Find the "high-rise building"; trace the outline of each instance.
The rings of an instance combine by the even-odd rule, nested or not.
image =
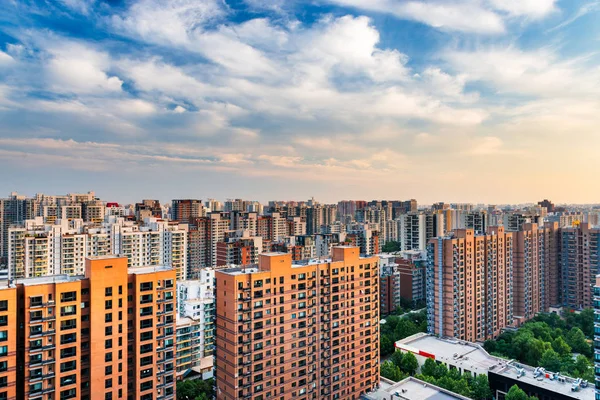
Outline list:
[[[582,223],[572,227],[562,228],[560,235],[561,240],[560,263],[562,290],[562,304],[567,307],[574,309],[588,308],[593,306],[592,295],[596,275],[600,273],[600,228],[592,228],[586,223]]]
[[[599,355],[600,351],[600,275],[595,275],[595,283],[593,288],[594,292],[594,328],[594,353]],[[595,375],[595,399],[598,400],[600,399],[600,375]],[[595,370],[600,370],[600,360],[597,356],[594,359],[595,366]]]
[[[19,280],[16,286],[16,315],[19,325],[11,334],[18,340],[16,390],[17,398],[46,398],[46,394],[55,392],[55,398],[68,399],[122,398],[127,399],[173,399],[175,392],[174,340],[175,306],[175,271],[164,266],[127,268],[128,261],[125,257],[108,256],[87,259],[85,276],[57,275]],[[14,290],[3,288],[0,292]]]
[[[548,213],[550,213],[554,212],[555,208],[554,204],[550,201],[546,199],[537,203],[541,207],[545,207]]]
[[[178,310],[177,321],[177,375],[182,377],[190,373],[201,375],[205,379],[213,377],[213,358],[215,346],[215,324],[214,269],[205,268],[201,272],[197,280],[177,281],[177,306]]]
[[[53,223],[44,223],[41,216],[27,221],[20,227],[8,228],[9,245],[8,258],[9,277],[16,278],[37,277],[46,275],[57,274],[82,275],[85,270],[85,257],[113,254],[120,254],[127,257],[130,267],[153,265],[170,265],[177,271],[178,279],[185,279],[187,275],[187,225],[152,218],[148,218],[141,224],[115,217],[108,217],[103,224],[84,224],[81,219],[70,220],[61,218]]]
[[[271,253],[261,255],[258,267],[250,269],[232,268],[216,271],[217,290],[216,367],[217,398],[224,400],[248,398],[271,398],[281,400],[292,398],[319,399],[356,399],[379,384],[379,339],[378,257],[362,258],[357,247],[335,247],[330,261],[292,263],[291,254]]]
[[[206,216],[206,211],[204,206],[201,200],[191,199],[178,199],[172,200],[171,207],[171,219],[183,223],[187,223],[193,218],[198,218]]]
[[[236,235],[231,237],[228,237],[226,241],[217,243],[217,257],[216,266],[226,266],[230,265],[243,266],[253,264],[257,264],[259,254],[263,252],[262,237],[251,237],[247,236],[248,231],[238,231]]]
[[[514,232],[513,253],[513,313],[515,320],[522,322],[532,318],[539,312],[547,312],[550,305],[556,304],[550,299],[554,295],[558,271],[556,256],[557,252],[556,244],[557,224],[550,224],[541,228],[537,224],[525,223],[520,231]]]
[[[426,290],[427,296],[428,326],[430,333],[472,341],[483,341],[497,336],[503,328],[513,323],[512,307],[513,295],[513,234],[505,232],[503,227],[490,227],[487,233],[476,235],[473,229],[464,229],[456,230],[449,236],[431,239],[427,248]]]
[[[18,344],[17,335],[19,323],[17,316],[18,309],[17,296],[17,291],[15,287],[9,287],[4,285],[0,287],[0,398],[7,399],[17,399],[17,386],[13,383],[17,382],[18,368],[22,360],[17,356]]]

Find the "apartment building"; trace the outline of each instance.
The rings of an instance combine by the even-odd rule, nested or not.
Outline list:
[[[205,379],[213,377],[213,358],[215,347],[215,308],[214,285],[215,273],[213,269],[203,269],[198,280],[177,281],[177,306],[178,310],[177,319],[177,376],[182,378],[190,373],[199,374]]]
[[[171,207],[171,220],[177,221],[183,223],[188,223],[192,218],[196,218],[205,217],[207,212],[201,200],[191,199],[178,199],[172,200]]]
[[[525,223],[520,231],[514,232],[513,253],[513,312],[516,323],[518,324],[534,317],[537,313],[548,311],[550,305],[557,303],[551,302],[551,297],[555,295],[557,284],[558,267],[556,258],[557,250],[557,244],[558,224],[548,224],[543,228],[534,223]]]
[[[51,223],[45,223],[42,216],[25,221],[21,227],[12,227],[8,229],[8,271],[11,278],[22,278],[61,274],[80,275],[85,273],[85,257],[119,254],[126,256],[130,267],[153,265],[169,265],[176,269],[179,279],[184,279],[187,275],[187,225],[150,218],[140,224],[117,217],[109,217],[101,224],[89,224],[80,219],[69,220],[61,219]]]
[[[513,235],[504,231],[504,227],[490,227],[486,234],[476,235],[473,229],[460,229],[445,237],[439,237],[431,240],[427,248],[426,287],[429,332],[441,336],[447,336],[472,341],[483,341],[497,336],[503,328],[513,323]]]
[[[175,392],[174,340],[175,306],[175,270],[161,266],[128,268],[128,261],[126,257],[107,256],[87,258],[85,276],[57,275],[19,280],[16,286],[18,310],[18,331],[18,375],[16,381],[17,398],[38,399],[54,398],[67,399],[173,399]]]
[[[586,223],[581,223],[574,226],[561,229],[560,237],[561,243],[560,262],[562,285],[562,304],[567,307],[575,309],[581,309],[593,306],[593,286],[595,282],[595,276],[600,273],[600,228],[595,228]]]
[[[18,366],[17,346],[18,340],[17,334],[18,330],[17,311],[17,291],[15,287],[0,286],[0,399],[17,399],[17,386],[16,386]]]
[[[331,260],[293,263],[290,254],[272,253],[260,255],[259,265],[251,269],[232,268],[216,271],[217,290],[216,367],[217,398],[224,400],[248,398],[258,399],[356,399],[379,384],[379,339],[378,257],[361,257],[358,247],[333,247],[333,254]]]

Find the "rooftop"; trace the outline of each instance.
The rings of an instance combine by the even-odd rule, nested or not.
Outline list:
[[[513,360],[508,360],[490,355],[480,345],[460,340],[438,337],[423,333],[419,333],[396,342],[394,347],[423,356],[433,357],[436,361],[440,361],[477,374],[484,374],[493,373],[522,381],[528,384],[558,393],[571,398],[583,400],[594,400],[594,383],[590,382],[586,388],[581,387],[576,391],[572,391],[572,386],[575,381],[573,378],[545,371],[539,377],[533,376],[537,369],[517,362]]]
[[[59,275],[52,275],[39,277],[35,277],[20,279],[15,279],[14,284],[22,284],[25,286],[30,286],[44,284],[57,283],[61,283],[74,282],[80,280],[84,278],[83,276],[71,276],[64,274]]]
[[[128,273],[131,274],[135,274],[137,275],[142,274],[146,274],[158,272],[171,271],[173,268],[169,266],[160,266],[156,265],[158,266],[149,266],[133,267],[129,267],[128,269]]]
[[[248,267],[233,267],[221,269],[217,270],[217,272],[224,273],[230,275],[242,275],[250,273],[254,273],[259,272],[259,269],[255,266],[250,266]]]
[[[456,399],[465,400],[469,398],[417,379],[413,377],[409,377],[399,382],[395,382],[382,378],[378,389],[363,396],[364,399],[373,400],[387,400],[391,398],[395,399],[414,400],[449,400]]]
[[[107,255],[95,256],[91,256],[85,257],[91,260],[100,260],[111,259],[126,258],[126,256],[117,255],[113,254],[109,254]]]

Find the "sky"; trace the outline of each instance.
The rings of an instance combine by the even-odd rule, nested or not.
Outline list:
[[[0,3],[0,182],[4,197],[11,192],[55,194],[93,190],[104,200],[130,202],[146,198],[242,198],[262,201],[316,198],[326,203],[346,199],[416,199],[420,202],[522,203],[549,198],[558,203],[597,203],[600,198],[600,0],[41,0],[5,0]]]

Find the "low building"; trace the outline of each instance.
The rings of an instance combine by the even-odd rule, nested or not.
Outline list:
[[[395,346],[397,351],[410,352],[416,356],[419,366],[423,365],[428,358],[445,365],[450,369],[456,369],[461,373],[469,373],[473,376],[487,375],[495,399],[503,400],[505,395],[512,386],[516,385],[529,395],[534,396],[541,400],[593,400],[595,393],[593,384],[556,373],[518,363],[513,360],[508,360],[490,355],[480,345],[460,340],[443,338],[423,333],[419,333],[396,342]]]
[[[365,400],[398,400],[396,399],[406,400],[468,400],[469,398],[440,387],[431,384],[412,377],[409,377],[399,382],[394,382],[384,378],[381,378],[380,384],[378,389],[361,397]]]

